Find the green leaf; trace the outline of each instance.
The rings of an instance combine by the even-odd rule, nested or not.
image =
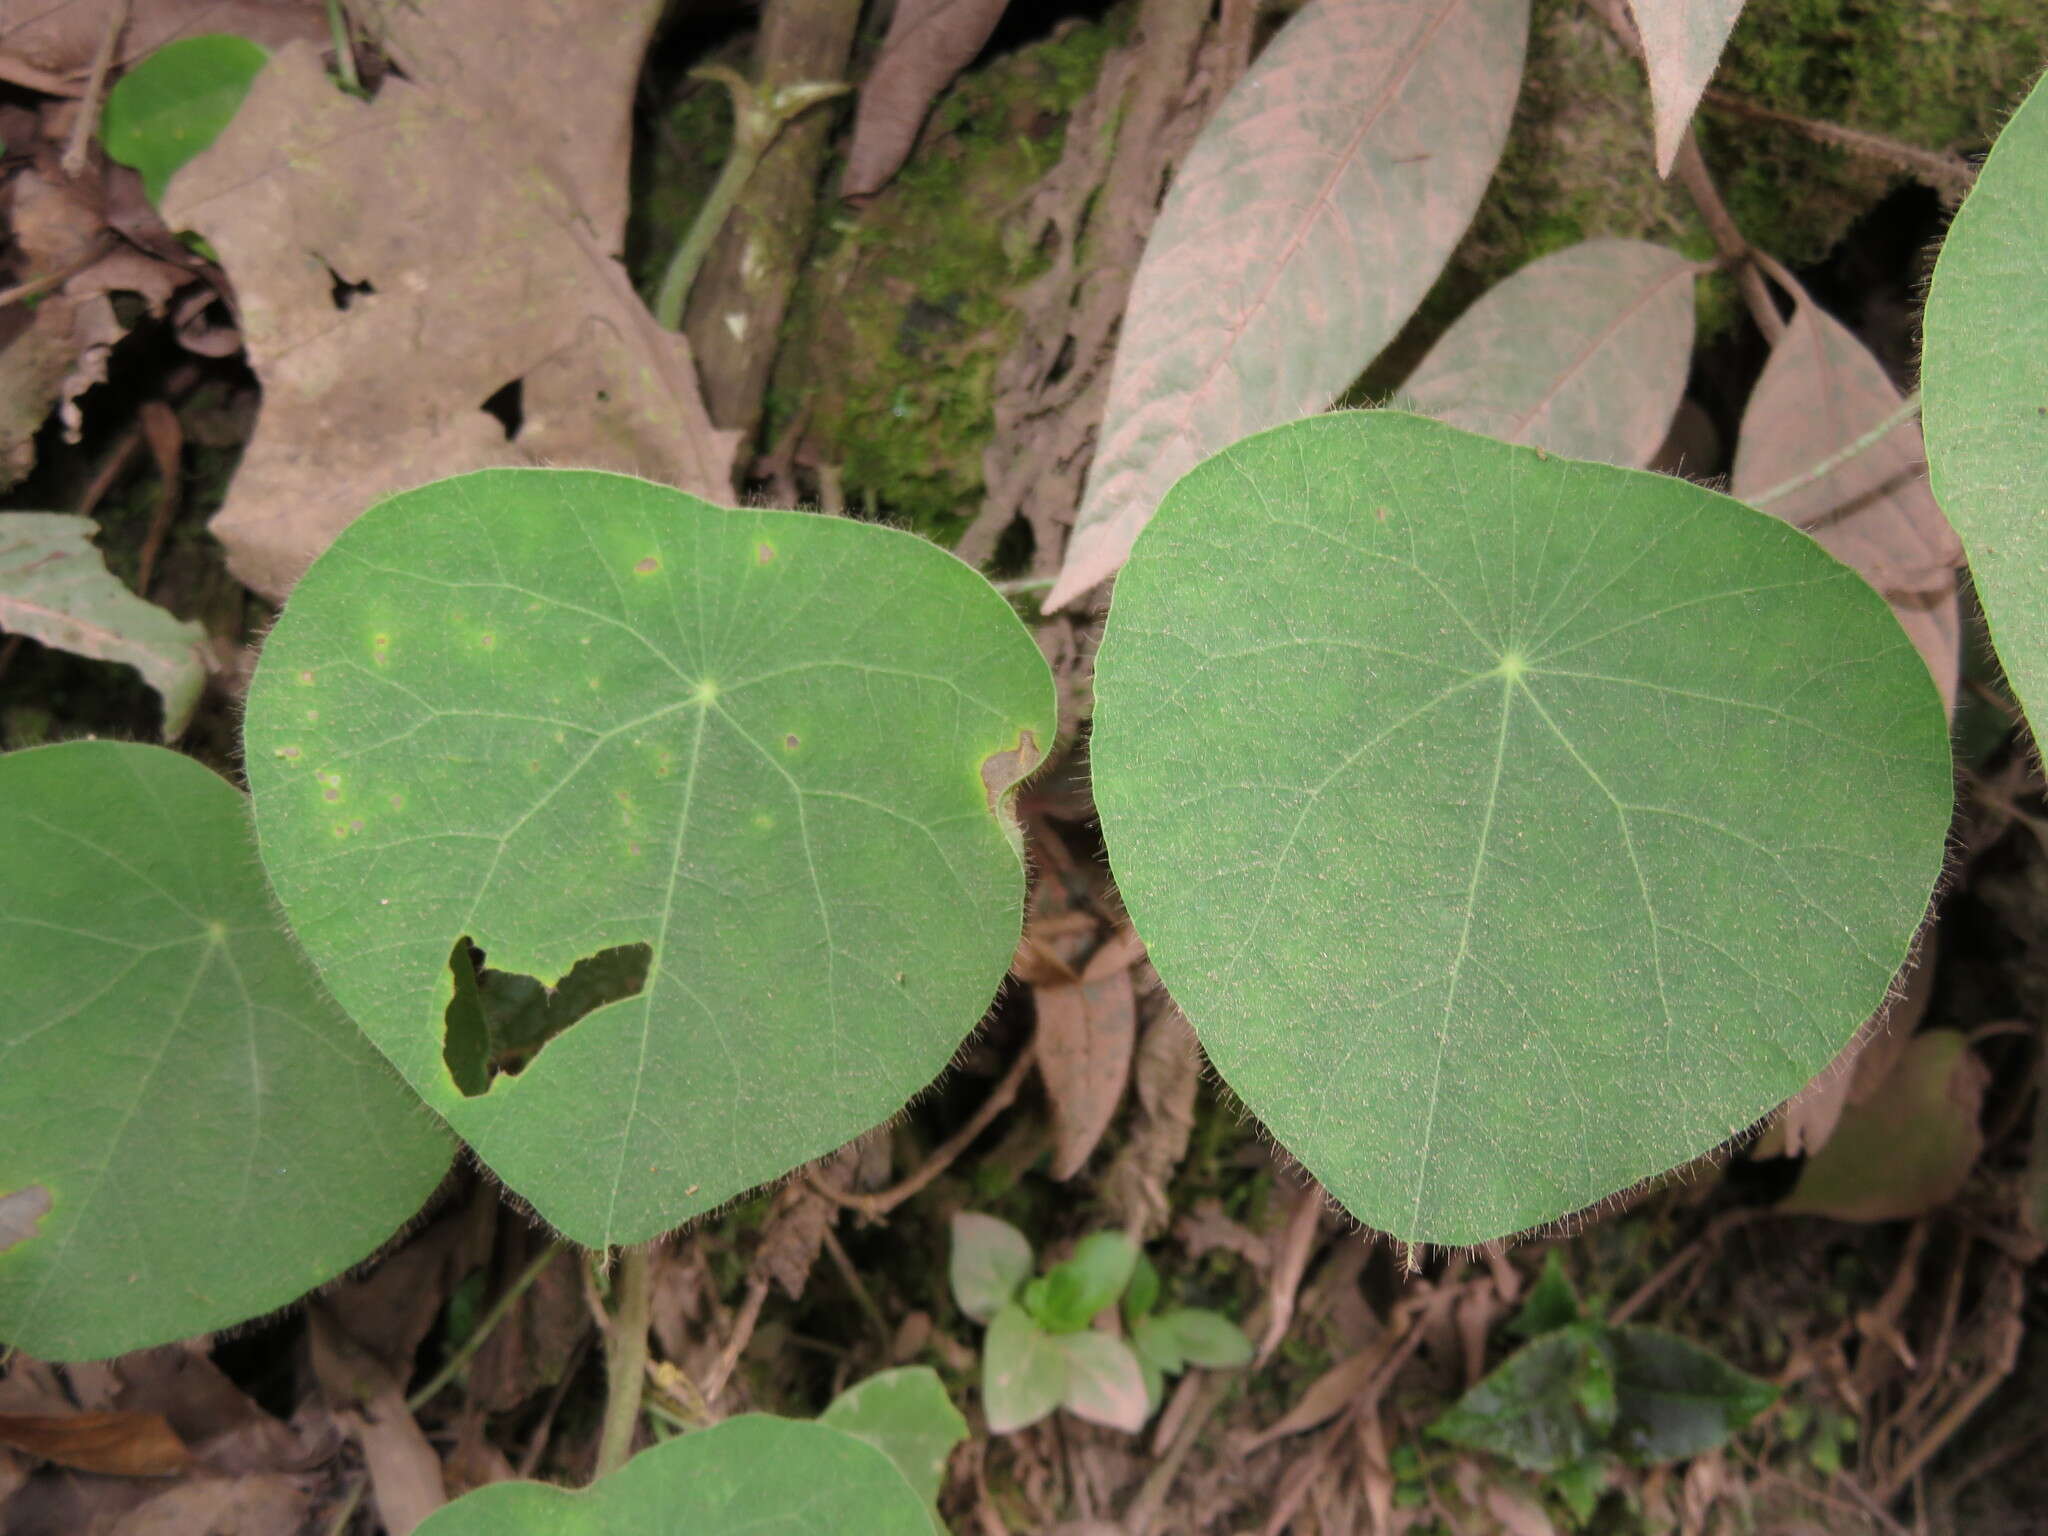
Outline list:
[[[107,569],[91,541],[98,527],[92,518],[56,513],[0,512],[0,629],[79,655],[134,667],[163,700],[165,738],[175,740],[187,728],[204,688],[206,630],[196,622],[181,621],[133,593]]]
[[[509,469],[456,477],[383,501],[348,528],[302,579],[265,647],[250,694],[246,740],[261,852],[286,913],[336,995],[427,1101],[549,1222],[589,1246],[642,1241],[845,1142],[890,1115],[943,1068],[1004,975],[1019,932],[1023,875],[1018,834],[1002,795],[1053,736],[1052,685],[1043,659],[1010,608],[980,577],[941,550],[894,529],[793,512],[725,510],[646,481],[594,472]],[[611,950],[647,946],[645,988],[575,1020],[518,1071],[490,1077],[463,976],[466,939],[497,972],[551,985]]]
[[[1744,0],[1628,0],[1642,42],[1653,105],[1653,124],[1658,175],[1670,177],[1680,145],[1702,94],[1712,76],[1724,46],[1742,10]]]
[[[463,1496],[415,1526],[416,1536],[720,1536],[773,1532],[777,1536],[930,1536],[932,1525],[925,1503],[887,1456],[862,1440],[824,1424],[748,1414],[667,1441],[633,1457],[624,1467],[580,1491],[520,1481],[493,1483]]]
[[[1124,1316],[1127,1324],[1134,1325],[1153,1311],[1158,1303],[1161,1286],[1158,1270],[1141,1250],[1137,1256],[1123,1301]]]
[[[1086,1328],[1097,1314],[1117,1301],[1129,1281],[1138,1255],[1135,1244],[1122,1232],[1100,1232],[1080,1240],[1072,1256],[1024,1288],[1023,1304],[1041,1326],[1054,1333],[1070,1333]]]
[[[1238,443],[1177,485],[1119,581],[1099,659],[1091,760],[1109,857],[1138,933],[1218,1071],[1288,1150],[1360,1219],[1405,1240],[1467,1245],[1549,1221],[1699,1155],[1802,1088],[1884,999],[1939,872],[1952,797],[1944,716],[1927,671],[1878,595],[1804,535],[1757,511],[1678,479],[1547,457],[1396,412],[1359,412],[1309,419]]]
[[[1614,1446],[1624,1457],[1641,1464],[1697,1456],[1720,1446],[1775,1402],[1777,1388],[1738,1370],[1714,1354],[1682,1338],[1652,1328],[1628,1325],[1605,1329],[1606,1346],[1613,1365],[1615,1396]]]
[[[230,34],[210,34],[170,42],[127,71],[108,92],[102,122],[102,140],[109,158],[138,170],[151,203],[160,203],[172,175],[213,143],[237,112],[256,76],[269,61],[269,53],[252,41]]]
[[[1143,1371],[1129,1344],[1119,1337],[1092,1329],[1058,1336],[1054,1341],[1065,1357],[1067,1385],[1060,1406],[1090,1422],[1133,1433],[1140,1429],[1149,1415],[1151,1401]]]
[[[1329,405],[1393,337],[1429,290],[1467,227],[1499,159],[1520,81],[1528,29],[1528,0],[1312,0],[1272,39],[1214,114],[1176,175],[1142,255],[1122,324],[1096,453],[1048,612],[1069,603],[1116,570],[1168,489],[1200,460],[1245,434]]]
[[[1547,1253],[1543,1270],[1518,1313],[1509,1326],[1513,1332],[1532,1338],[1581,1321],[1583,1311],[1575,1289],[1566,1273],[1561,1248],[1553,1247]]]
[[[950,1278],[955,1300],[968,1316],[985,1324],[1014,1299],[1018,1289],[1029,1278],[1034,1258],[1031,1246],[1024,1234],[1006,1221],[976,1213],[962,1212],[953,1216]]]
[[[1616,1421],[1614,1370],[1602,1325],[1585,1322],[1544,1335],[1513,1354],[1428,1427],[1432,1436],[1496,1454],[1529,1471],[1546,1472],[1599,1455],[1607,1449]]]
[[[1932,490],[1962,540],[1994,645],[2030,721],[2048,721],[2048,589],[2041,580],[2048,544],[2040,513],[2048,503],[2048,265],[2041,256],[2048,247],[2048,83],[2037,84],[2005,127],[1951,226],[1931,280],[1924,323],[1923,420]]]
[[[1227,1317],[1213,1310],[1183,1307],[1166,1312],[1159,1319],[1174,1339],[1179,1353],[1188,1364],[1214,1369],[1233,1369],[1249,1364],[1254,1349],[1241,1329]]]
[[[1584,242],[1536,260],[1482,296],[1439,340],[1400,389],[1401,404],[1459,427],[1573,457],[1638,467],[1648,464],[1668,433],[1686,384],[1694,333],[1694,261],[1666,248],[1635,240],[1603,239]]]
[[[1009,1433],[1029,1426],[1054,1411],[1068,1391],[1067,1357],[1058,1340],[1038,1326],[1021,1306],[1010,1303],[997,1312],[984,1341],[982,1398],[985,1416],[991,1433]]]
[[[818,1420],[868,1443],[885,1453],[927,1504],[936,1503],[947,1459],[956,1444],[968,1437],[968,1425],[950,1400],[935,1370],[919,1365],[881,1372],[843,1391],[825,1410]]]
[[[0,756],[0,975],[7,977],[8,1003],[0,1017],[0,1341],[53,1360],[103,1357],[238,1323],[283,1305],[367,1256],[423,1204],[449,1166],[450,1140],[315,981],[283,929],[254,856],[244,797],[204,766],[158,747],[79,741]]]
[[[1148,1316],[1138,1319],[1132,1330],[1133,1349],[1141,1363],[1163,1375],[1178,1375],[1187,1365],[1175,1333],[1165,1317]]]

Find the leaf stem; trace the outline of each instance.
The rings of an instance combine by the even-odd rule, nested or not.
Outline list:
[[[607,1399],[599,1441],[594,1477],[601,1479],[624,1464],[629,1457],[641,1410],[648,1345],[651,1299],[651,1252],[648,1248],[629,1249],[621,1254],[614,1290],[614,1310],[606,1346]]]
[[[1846,445],[1797,474],[1770,487],[1755,497],[1748,498],[1750,506],[1765,508],[1823,478],[1844,464],[1872,448],[1898,428],[1918,416],[1921,408],[1920,392],[1916,389],[1905,397],[1898,407],[1877,424]]]
[[[469,1335],[433,1376],[407,1398],[407,1409],[417,1413],[464,1370],[484,1343],[504,1320],[539,1276],[566,1248],[560,1239],[549,1243],[512,1281],[484,1315]]]
[[[368,93],[363,89],[355,56],[349,21],[341,0],[326,0],[326,7],[336,62],[336,78],[340,88],[349,95],[367,99]]]
[[[691,287],[711,247],[748,181],[784,126],[812,106],[849,90],[843,83],[805,82],[764,93],[726,65],[705,65],[691,71],[692,78],[716,81],[731,95],[734,124],[733,145],[721,173],[672,256],[661,281],[654,304],[656,322],[669,331],[680,330]]]

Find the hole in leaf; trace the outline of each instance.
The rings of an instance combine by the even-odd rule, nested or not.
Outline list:
[[[516,440],[523,427],[523,380],[515,378],[495,391],[481,403],[481,409],[499,422],[508,441]]]
[[[534,977],[487,967],[485,954],[465,935],[451,951],[452,994],[444,1015],[444,1061],[459,1091],[472,1098],[487,1093],[495,1077],[521,1073],[549,1042],[596,1009],[641,993],[651,962],[651,948],[646,942],[613,947],[579,960],[555,987],[548,987]]]
[[[331,280],[330,296],[336,311],[348,311],[357,297],[374,295],[377,291],[372,283],[366,279],[361,281],[350,281],[330,265],[326,269]]]
[[[16,1191],[0,1195],[0,1253],[34,1238],[41,1218],[49,1212],[52,1203],[48,1188],[39,1184],[33,1184]]]

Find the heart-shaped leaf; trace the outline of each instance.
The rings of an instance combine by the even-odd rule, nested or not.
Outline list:
[[[1234,1369],[1249,1363],[1253,1355],[1252,1345],[1242,1330],[1226,1316],[1209,1309],[1183,1307],[1170,1310],[1154,1320],[1168,1329],[1176,1352],[1185,1363],[1212,1369]]]
[[[1519,87],[1528,27],[1528,0],[1311,0],[1264,49],[1215,114],[1175,177],[1134,277],[1085,496],[1046,611],[1061,607],[1115,571],[1168,488],[1195,463],[1243,435],[1327,406],[1395,335],[1428,291],[1467,227],[1498,161]]]
[[[350,526],[306,575],[265,647],[250,696],[246,740],[262,855],[286,912],[337,996],[418,1090],[513,1188],[565,1233],[589,1245],[641,1241],[850,1139],[894,1112],[942,1069],[1002,978],[1019,933],[1023,869],[1004,793],[1052,739],[1051,678],[1027,632],[984,580],[945,552],[900,531],[802,513],[724,510],[646,481],[594,472],[508,469],[457,477],[384,501]],[[578,1020],[551,1018],[537,1054],[496,1062],[476,1036],[478,955],[497,973],[555,985],[582,963],[645,981]]]
[[[1563,455],[1637,467],[1647,464],[1664,440],[1684,390],[1694,337],[1694,277],[1699,264],[1675,252],[1639,240],[1601,239],[1583,242],[1535,261],[1481,297],[1439,340],[1400,389],[1403,403],[1446,422],[1508,441],[1532,444]]]
[[[946,1461],[953,1447],[968,1436],[967,1424],[949,1398],[936,1372],[923,1365],[879,1372],[842,1392],[825,1410],[819,1421],[871,1444],[885,1453],[928,1504],[937,1500]]]
[[[449,1166],[450,1140],[316,982],[278,919],[252,849],[245,798],[201,764],[157,747],[79,741],[0,756],[0,967],[9,995],[0,1023],[0,1342],[57,1360],[108,1356],[239,1322],[285,1304],[363,1258],[418,1209]]]
[[[2048,718],[2048,586],[2040,579],[2048,548],[2040,510],[2048,504],[2048,260],[2048,83],[2038,84],[2006,125],[1949,231],[1931,281],[1925,319],[1923,420],[1933,492],[1963,542],[1993,642],[2019,701],[2038,730]]]
[[[1033,1263],[1032,1247],[1023,1233],[1007,1222],[978,1213],[960,1212],[952,1218],[950,1279],[956,1302],[969,1317],[985,1324],[1014,1299],[1018,1290],[1030,1276]]]
[[[1362,1220],[1408,1240],[1471,1244],[1556,1218],[1703,1153],[1798,1090],[1884,998],[1939,871],[1952,796],[1944,714],[1927,672],[1879,596],[1803,534],[1734,501],[1674,478],[1553,458],[1394,412],[1314,417],[1239,443],[1177,485],[1120,580],[1099,659],[1092,753],[1097,801],[1121,893],[1161,975],[1224,1077],[1288,1149]]]
[[[930,1536],[932,1524],[924,1502],[886,1455],[864,1441],[827,1425],[749,1414],[669,1440],[634,1457],[622,1468],[585,1489],[572,1491],[532,1482],[500,1482],[477,1489],[433,1514],[415,1528],[416,1536],[731,1536],[772,1532],[776,1536]]]

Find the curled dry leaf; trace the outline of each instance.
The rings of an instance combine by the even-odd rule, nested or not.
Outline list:
[[[1744,0],[1629,0],[1643,48],[1652,99],[1657,169],[1661,176],[1669,176],[1684,134],[1742,8]]]
[[[279,596],[341,528],[382,495],[437,477],[493,464],[561,461],[634,472],[722,500],[729,496],[730,438],[712,429],[698,392],[687,342],[656,327],[614,258],[623,224],[631,87],[657,4],[521,3],[385,7],[386,41],[404,70],[367,103],[335,91],[312,45],[279,51],[222,137],[178,174],[163,206],[166,219],[211,241],[236,285],[249,356],[265,390],[263,415],[213,528],[241,580]],[[481,406],[516,383],[521,421],[514,434]]]
[[[1573,457],[1637,467],[1646,466],[1664,441],[1685,388],[1694,337],[1694,280],[1699,264],[1675,252],[1643,241],[1597,238],[1540,258],[1485,294],[1439,340],[1399,391],[1404,405],[1454,425]]]
[[[1172,1208],[1165,1188],[1186,1152],[1194,1121],[1194,1105],[1201,1069],[1200,1049],[1185,1017],[1168,1003],[1153,1015],[1139,1042],[1133,1082],[1139,1107],[1133,1130],[1102,1179],[1102,1197],[1121,1223],[1149,1237],[1166,1229]]]
[[[1168,488],[1199,460],[1247,434],[1327,407],[1395,333],[1430,287],[1463,233],[1495,168],[1519,85],[1528,25],[1527,0],[1311,0],[1272,41],[1223,103],[1174,180],[1134,280],[1113,370],[1097,454],[1048,612],[1061,608],[1116,570]]]
[[[1950,713],[1954,710],[1961,649],[1954,569],[1962,562],[1960,545],[1928,489],[1920,428],[1907,419],[1871,446],[1769,504],[1765,510],[1801,527],[1884,594],[1928,665]],[[1739,499],[1759,498],[1849,447],[1895,412],[1903,399],[1876,357],[1851,332],[1803,295],[1749,399],[1741,425],[1730,489]]]
[[[124,1477],[163,1477],[181,1474],[191,1462],[187,1448],[161,1414],[119,1411],[58,1414],[0,1413],[0,1444],[35,1458],[85,1472]]]
[[[113,1526],[107,1536],[270,1536],[304,1529],[313,1502],[304,1480],[274,1472],[231,1478],[198,1478],[162,1493],[123,1515]]]
[[[1144,953],[1127,927],[1094,955],[1076,980],[1041,980],[1035,988],[1037,1066],[1048,1097],[1054,1137],[1050,1176],[1062,1181],[1078,1173],[1101,1139],[1121,1101],[1130,1076],[1136,1032],[1136,997],[1130,968]]]
[[[869,196],[893,178],[907,158],[926,115],[937,96],[980,52],[1006,10],[1008,0],[898,0],[879,57],[861,89],[841,192],[848,198]]]

